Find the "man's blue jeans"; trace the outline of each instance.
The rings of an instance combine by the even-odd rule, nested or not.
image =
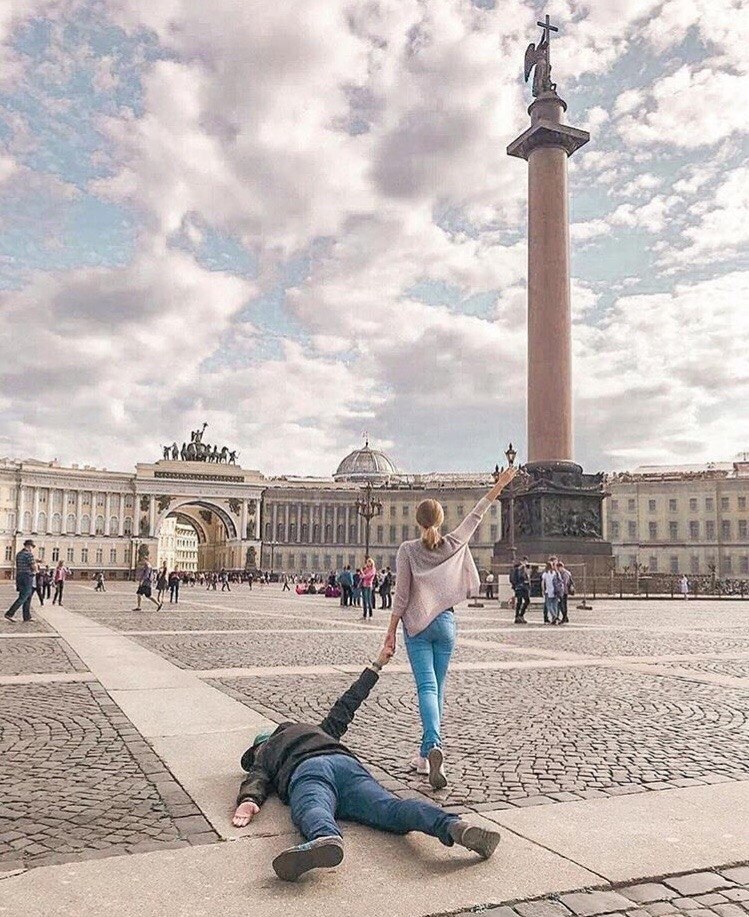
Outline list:
[[[454,648],[456,636],[455,616],[452,608],[441,613],[427,628],[411,638],[404,629],[406,648],[417,688],[419,707],[423,730],[420,751],[421,757],[426,757],[432,747],[441,746],[441,723],[444,706],[444,688],[449,664]]]
[[[17,609],[23,606],[23,620],[30,620],[30,611],[31,601],[35,588],[35,578],[33,574],[21,574],[16,577],[16,585],[18,597],[6,612],[7,617],[13,617]]]
[[[382,787],[356,759],[341,753],[308,759],[298,766],[292,776],[289,789],[289,799],[292,821],[307,841],[326,836],[342,836],[335,817],[396,834],[405,834],[411,831],[419,831],[437,838],[445,845],[452,846],[453,840],[448,831],[449,825],[458,818],[425,801],[412,799],[400,799]]]

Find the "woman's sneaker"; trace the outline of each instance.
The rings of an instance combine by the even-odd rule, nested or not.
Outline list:
[[[429,750],[427,757],[428,767],[428,777],[430,785],[437,790],[444,789],[447,785],[447,780],[444,768],[444,756],[441,748],[435,746]]]
[[[448,830],[455,843],[477,853],[484,859],[490,858],[501,840],[499,832],[486,829],[476,826],[469,825],[461,820],[456,820],[450,826]]]
[[[429,765],[426,758],[422,757],[417,751],[409,762],[409,766],[419,774],[425,776],[429,774]]]
[[[317,868],[330,868],[339,865],[343,859],[344,851],[342,839],[337,836],[326,836],[287,849],[274,858],[272,865],[274,870],[279,878],[286,881],[295,881],[307,871]]]

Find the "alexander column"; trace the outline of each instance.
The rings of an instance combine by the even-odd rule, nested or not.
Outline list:
[[[591,139],[588,132],[561,123],[567,107],[551,79],[551,34],[558,31],[547,15],[541,23],[542,35],[538,47],[532,42],[526,50],[524,72],[526,83],[533,72],[530,126],[506,148],[508,155],[528,161],[528,342],[527,427],[528,461],[515,482],[514,493],[503,493],[503,537],[495,547],[495,560],[507,563],[513,553],[540,562],[550,554],[560,554],[568,564],[585,564],[588,572],[606,572],[612,547],[602,538],[602,475],[585,474],[573,458],[572,378],[569,221],[567,159]]]

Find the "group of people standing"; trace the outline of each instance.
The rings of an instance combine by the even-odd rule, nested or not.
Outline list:
[[[341,593],[340,597],[342,606],[347,607],[351,606],[362,607],[363,612],[362,618],[371,618],[375,602],[375,596],[379,593],[381,601],[381,609],[388,609],[392,607],[392,594],[395,578],[390,567],[386,567],[378,573],[372,557],[367,557],[363,566],[352,571],[350,564],[346,566],[337,574],[331,574]]]
[[[574,581],[571,573],[557,556],[552,555],[545,564],[545,568],[541,576],[541,592],[543,599],[543,614],[544,624],[554,625],[568,623],[568,598],[575,593]],[[515,624],[526,624],[525,614],[530,604],[531,580],[531,565],[528,557],[523,557],[522,561],[516,561],[510,571],[509,578],[515,597]]]

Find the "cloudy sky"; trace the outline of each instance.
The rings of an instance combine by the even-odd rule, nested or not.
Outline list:
[[[242,464],[271,473],[329,473],[365,430],[408,471],[480,469],[492,466],[510,438],[524,451],[525,281],[525,162],[506,157],[505,146],[526,126],[529,92],[522,80],[522,55],[545,11],[562,27],[554,50],[554,77],[569,106],[568,123],[590,129],[593,140],[571,160],[576,436],[576,458],[591,470],[727,458],[749,447],[749,159],[746,146],[749,19],[739,0],[462,0],[11,0],[0,7],[0,352],[0,454],[129,468],[207,419],[209,437],[239,448]]]

